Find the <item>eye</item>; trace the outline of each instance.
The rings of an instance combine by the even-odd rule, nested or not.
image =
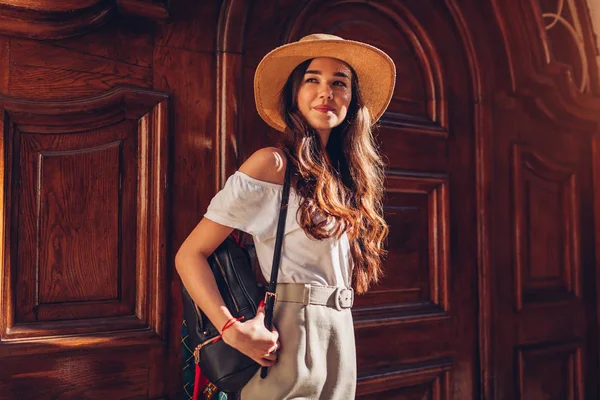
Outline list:
[[[307,78],[305,81],[305,83],[318,83],[318,80],[315,78]]]
[[[336,81],[335,80],[334,85],[343,87],[347,87],[347,86],[346,82],[342,81]]]

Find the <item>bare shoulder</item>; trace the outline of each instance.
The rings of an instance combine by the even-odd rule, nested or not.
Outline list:
[[[258,150],[251,155],[242,165],[238,170],[253,178],[260,180],[278,184],[283,184],[285,176],[285,170],[287,161],[284,153],[281,149],[274,147],[266,147]]]

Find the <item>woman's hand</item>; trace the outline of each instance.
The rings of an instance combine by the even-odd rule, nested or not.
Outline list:
[[[265,315],[264,306],[259,308],[256,315],[253,319],[243,322],[236,323],[228,329],[223,332],[222,339],[228,344],[249,357],[262,366],[270,366],[274,364],[277,358],[276,352],[280,347],[278,331],[269,332],[264,325],[264,319]]]

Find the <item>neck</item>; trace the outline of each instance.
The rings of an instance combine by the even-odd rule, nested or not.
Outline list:
[[[324,149],[326,148],[328,141],[329,138],[331,133],[331,129],[325,129],[321,130],[317,130],[319,134],[323,148]]]

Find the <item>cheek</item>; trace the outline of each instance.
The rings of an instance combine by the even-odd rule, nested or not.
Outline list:
[[[347,90],[342,94],[341,98],[345,105],[348,107],[351,101],[352,94],[350,90]]]
[[[345,118],[348,109],[351,101],[352,95],[350,91],[345,91],[344,93],[340,93],[339,98],[338,96],[339,104],[339,108],[341,112],[340,114],[341,119]]]
[[[351,90],[343,89],[345,90],[339,90],[336,94],[336,99],[339,106],[343,106],[348,107],[351,101],[352,95],[352,94]]]
[[[298,92],[297,97],[298,109],[304,114],[310,107],[310,95],[309,91],[304,88],[306,87],[302,87]]]

